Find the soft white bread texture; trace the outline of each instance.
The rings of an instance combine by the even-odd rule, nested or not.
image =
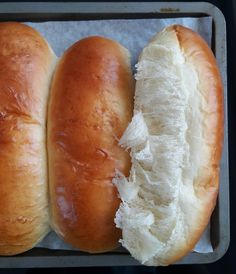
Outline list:
[[[116,215],[115,221],[118,227],[122,229],[123,238],[121,242],[137,260],[146,265],[169,265],[180,259],[193,249],[209,221],[216,202],[219,180],[219,164],[221,155],[223,134],[223,104],[222,85],[218,68],[212,52],[202,38],[191,30],[179,25],[173,25],[158,33],[143,51],[137,66],[135,101],[135,114],[132,121],[120,141],[121,145],[127,148],[131,148],[132,164],[130,176],[128,180],[118,171],[114,182],[117,186],[121,197],[122,203]]]
[[[46,118],[47,102],[51,77],[54,68],[55,56],[47,43],[39,33],[30,27],[19,23],[0,23],[0,30],[0,148],[0,255],[14,255],[25,251],[33,247],[49,231],[47,184],[46,130]]]

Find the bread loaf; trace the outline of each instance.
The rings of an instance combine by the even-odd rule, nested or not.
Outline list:
[[[134,85],[130,68],[128,51],[117,43],[111,40],[100,37],[89,37],[76,43],[67,50],[60,61],[53,80],[49,105],[48,126],[48,139],[50,186],[50,197],[53,228],[66,242],[81,250],[94,253],[107,251],[117,247],[120,236],[120,230],[115,227],[114,218],[120,203],[116,188],[112,183],[116,168],[128,176],[130,168],[130,158],[129,153],[123,150],[117,143],[132,117]]]
[[[45,40],[32,28],[20,23],[0,23],[0,30],[0,140],[0,251],[0,255],[13,255],[26,251],[35,245],[49,231],[47,184],[46,132],[46,117],[47,101],[51,76],[54,68],[55,56]]]
[[[222,148],[223,130],[223,92],[220,74],[214,55],[203,39],[196,33],[189,29],[179,25],[174,25],[166,28],[155,36],[149,44],[144,48],[137,65],[134,116],[131,122],[120,141],[120,145],[127,148],[131,148],[132,166],[128,181],[119,171],[114,182],[118,187],[122,203],[116,215],[116,225],[122,229],[122,243],[140,263],[154,266],[171,264],[180,259],[193,249],[209,221],[216,202],[219,182],[219,168]]]

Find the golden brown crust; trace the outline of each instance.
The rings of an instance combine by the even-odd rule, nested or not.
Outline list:
[[[48,139],[49,159],[50,188],[53,225],[57,233],[67,242],[83,251],[94,252],[102,252],[117,248],[120,231],[115,227],[114,218],[120,202],[118,198],[116,189],[111,182],[116,168],[128,175],[130,167],[130,155],[118,146],[118,141],[132,117],[134,85],[129,64],[128,52],[118,44],[111,40],[99,37],[90,37],[75,43],[63,56],[56,71],[52,86],[48,120],[49,124]]]
[[[38,32],[27,26],[19,23],[0,23],[0,30],[0,138],[0,249],[0,255],[12,255],[26,251],[36,244],[45,234],[48,230],[47,193],[47,184],[46,157],[45,138],[46,106],[49,86],[50,76],[52,69],[53,54],[45,41]]]

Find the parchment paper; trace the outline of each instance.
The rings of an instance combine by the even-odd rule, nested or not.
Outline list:
[[[137,62],[138,56],[151,38],[158,32],[165,27],[172,24],[181,24],[190,28],[191,28],[197,32],[205,39],[209,46],[211,45],[212,25],[212,17],[203,17],[199,18],[185,18],[163,19],[153,19],[111,20],[76,21],[33,23],[26,23],[38,30],[47,40],[58,57],[60,57],[66,49],[79,39],[89,36],[98,35],[113,39],[119,42],[131,51],[131,60],[134,73],[135,71],[134,66]],[[50,232],[37,246],[38,247],[53,249],[76,250],[69,245],[64,243],[54,232]],[[194,251],[202,253],[208,253],[213,251],[210,239],[210,225],[195,248]]]

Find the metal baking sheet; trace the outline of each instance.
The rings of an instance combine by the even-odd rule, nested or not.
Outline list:
[[[221,164],[220,187],[219,195],[216,207],[211,219],[211,239],[213,246],[213,252],[205,254],[192,252],[176,264],[185,264],[208,263],[216,261],[224,255],[228,248],[230,239],[229,234],[229,185],[228,162],[228,146],[227,101],[226,50],[226,28],[224,16],[219,9],[210,3],[200,2],[191,3],[171,2],[163,2],[155,3],[151,2],[113,3],[73,3],[54,3],[28,3],[20,2],[12,3],[0,3],[0,21],[29,21],[40,22],[60,20],[64,21],[73,20],[109,19],[156,18],[185,17],[199,17],[207,15],[213,17],[213,29],[212,48],[219,64],[224,85],[225,121],[223,154]],[[53,250],[38,248],[33,249],[20,255],[9,257],[0,257],[0,267],[3,268],[56,267],[100,266],[140,265],[136,260],[135,260],[123,249],[107,253],[91,255],[80,251],[57,250]]]

